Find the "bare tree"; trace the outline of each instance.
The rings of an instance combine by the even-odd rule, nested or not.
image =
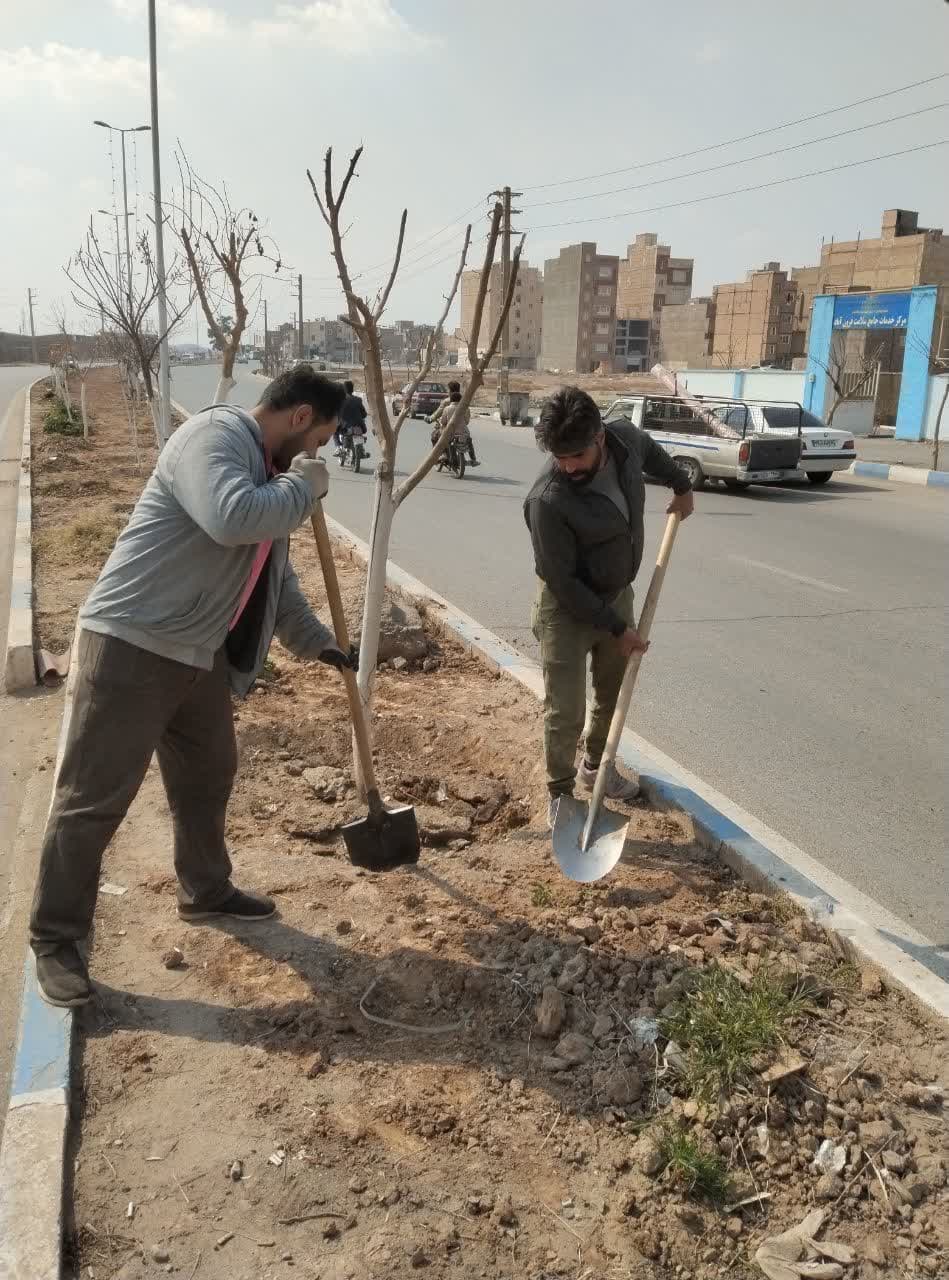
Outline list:
[[[832,425],[833,419],[841,404],[851,400],[867,398],[865,394],[873,385],[880,362],[880,357],[886,340],[882,337],[873,342],[868,338],[861,353],[854,356],[857,368],[848,368],[848,355],[845,331],[838,330],[833,334],[827,361],[815,360],[827,375],[834,393],[834,398],[826,420],[828,426]]]
[[[939,470],[939,464],[941,444],[941,426],[944,412],[949,395],[949,348],[944,337],[946,327],[947,313],[943,312],[939,328],[939,334],[928,344],[917,338],[913,339],[915,349],[927,358],[930,375],[942,374],[946,377],[935,422],[932,443],[932,470]]]
[[[358,684],[363,703],[369,710],[376,667],[391,525],[396,511],[436,464],[454,430],[456,420],[463,421],[474,396],[483,382],[485,369],[495,353],[514,294],[523,244],[522,236],[512,256],[510,276],[497,323],[484,350],[478,355],[478,342],[491,271],[500,234],[503,206],[496,202],[491,215],[468,346],[470,369],[467,385],[454,412],[445,413],[441,431],[429,452],[401,484],[395,487],[395,466],[399,439],[417,387],[429,375],[441,344],[446,319],[457,292],[471,242],[471,225],[466,228],[459,264],[437,323],[425,339],[415,371],[401,400],[400,412],[391,421],[386,393],[379,326],[400,268],[408,211],[402,211],[392,267],[384,285],[371,301],[356,292],[345,255],[342,211],[363,147],[354,152],[337,191],[334,183],[331,148],[325,154],[322,193],[309,169],[307,175],[315,199],[331,237],[332,250],[348,310],[349,321],[360,342],[367,398],[381,458],[376,469],[369,541],[370,549],[362,624]]]
[[[163,333],[151,330],[153,311],[158,298],[159,284],[150,245],[145,234],[136,243],[135,262],[130,281],[116,279],[114,266],[101,246],[91,217],[84,243],[63,269],[73,288],[73,298],[77,306],[87,314],[106,321],[127,338],[135,369],[151,413],[158,449],[164,444],[156,371],[160,343],[190,309],[193,302],[188,265],[178,254],[166,268],[167,326]],[[178,305],[173,301],[176,295],[185,300]]]
[[[252,208],[232,206],[226,186],[216,187],[197,175],[180,145],[177,158],[182,188],[179,207],[174,209],[174,217],[200,305],[216,347],[222,352],[221,374],[215,394],[215,402],[225,402],[234,384],[233,367],[263,277],[280,271],[282,264],[273,242],[266,234]],[[234,318],[229,330],[221,322],[224,313]]]

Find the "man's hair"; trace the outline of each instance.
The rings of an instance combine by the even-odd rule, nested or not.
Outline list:
[[[461,389],[460,382],[456,380],[453,380],[448,382],[448,389],[449,393],[456,392],[460,392]]]
[[[350,395],[354,394],[354,383],[350,380],[344,380],[343,386],[347,394]]]
[[[274,411],[292,409],[302,405],[309,405],[312,409],[316,420],[327,423],[338,416],[347,395],[343,385],[316,372],[310,364],[302,363],[280,374],[265,388],[260,401],[262,407]]]
[[[592,398],[577,386],[563,388],[548,398],[541,408],[536,434],[538,444],[541,449],[557,456],[564,456],[581,452],[590,446],[602,426],[600,412]]]
[[[459,403],[462,397],[461,393],[456,384],[455,388],[450,388],[449,397],[450,402],[455,403]]]

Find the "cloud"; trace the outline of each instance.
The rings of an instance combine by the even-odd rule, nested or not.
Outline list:
[[[728,55],[728,47],[725,40],[714,38],[704,42],[694,53],[694,61],[701,65],[708,65],[720,62],[726,59]]]
[[[27,164],[17,163],[13,166],[12,175],[12,183],[14,190],[22,192],[37,192],[44,191],[53,183],[49,171]]]
[[[0,98],[12,99],[24,96],[52,98],[61,101],[72,101],[92,90],[99,92],[111,89],[144,92],[147,88],[147,66],[144,60],[125,56],[109,57],[96,50],[77,48],[50,42],[37,49],[24,46],[16,50],[0,49]]]
[[[239,21],[220,9],[183,0],[166,0],[159,11],[159,26],[174,46],[180,47],[227,39],[237,40],[245,47],[265,43],[283,46],[309,44],[324,50],[351,56],[375,54],[389,50],[412,50],[431,46],[430,38],[412,28],[393,6],[392,0],[314,0],[300,4],[279,0],[273,6],[271,16]],[[144,0],[111,0],[113,9],[127,19],[140,19],[145,13]]]

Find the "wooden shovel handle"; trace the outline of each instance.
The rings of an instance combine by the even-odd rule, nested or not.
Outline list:
[[[317,500],[312,513],[311,521],[326,588],[334,632],[338,643],[344,652],[348,653],[350,643],[329,535],[321,502]],[[356,681],[356,675],[351,669],[343,668],[342,673],[346,690],[360,764],[371,807],[373,797],[379,794],[373,765],[371,745],[363,707]]]
[[[648,641],[667,567],[681,518],[677,513],[668,516],[656,563],[643,605],[637,629],[642,640]],[[629,657],[611,723],[603,759],[610,763],[614,760],[628,711],[639,670],[644,654],[638,651]]]

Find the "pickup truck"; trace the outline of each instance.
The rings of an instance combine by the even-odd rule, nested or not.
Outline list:
[[[740,489],[754,483],[772,483],[797,476],[801,453],[800,429],[779,435],[762,431],[752,410],[755,402],[724,401],[689,395],[689,401],[674,395],[638,396],[623,397],[613,402],[603,417],[604,422],[626,418],[649,433],[688,473],[694,490],[702,489],[707,480],[721,481],[727,488]]]

